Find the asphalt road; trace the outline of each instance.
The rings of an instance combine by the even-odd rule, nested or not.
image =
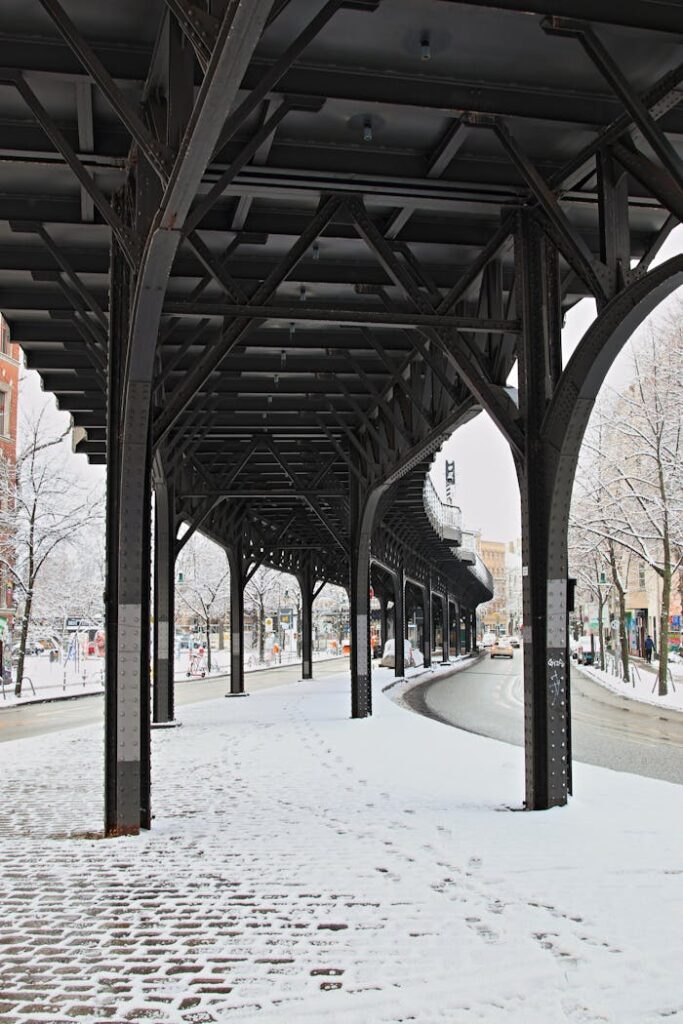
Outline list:
[[[572,739],[574,760],[683,784],[683,713],[648,705],[614,694],[593,682],[576,669],[572,668]],[[513,660],[485,658],[469,669],[412,689],[406,699],[413,709],[451,725],[517,745],[523,746],[523,701],[522,652],[516,651]]]
[[[0,742],[14,740],[92,724],[103,723],[104,709],[104,699],[102,693],[75,698],[0,709]],[[194,679],[175,683],[176,708],[189,704],[213,699],[224,696],[229,685],[229,677],[220,677],[213,679]],[[297,663],[278,668],[246,674],[245,683],[247,691],[251,692],[296,681],[301,678],[301,665]],[[349,658],[314,663],[314,676],[349,672]]]

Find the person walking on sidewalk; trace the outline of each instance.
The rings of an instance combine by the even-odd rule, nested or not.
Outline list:
[[[646,661],[649,665],[652,660],[652,656],[654,648],[654,643],[651,636],[648,634],[646,637],[644,646],[645,648],[645,653]]]

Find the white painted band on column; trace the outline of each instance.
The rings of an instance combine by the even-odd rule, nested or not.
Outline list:
[[[566,645],[567,631],[567,579],[547,579],[547,613],[546,640],[548,648],[561,648]]]
[[[363,613],[357,613],[358,647],[358,652],[359,658],[363,660],[367,659],[369,651],[368,634],[368,616]]]
[[[158,656],[160,660],[168,658],[169,634],[169,624],[168,620],[159,619],[157,623],[157,634],[159,651],[158,652]]]
[[[140,760],[140,688],[142,613],[140,604],[120,604],[118,608],[117,723],[117,757],[119,761],[135,762]]]

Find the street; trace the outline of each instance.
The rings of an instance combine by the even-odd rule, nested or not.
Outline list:
[[[573,758],[579,761],[683,784],[683,715],[620,697],[602,688],[572,668]],[[446,679],[420,684],[405,698],[413,709],[466,730],[519,746],[523,745],[523,692],[521,652],[516,652],[513,661],[486,659]],[[101,722],[103,715],[103,696],[99,694],[71,700],[42,703],[0,710],[0,742],[35,736]],[[224,695],[230,682],[225,676],[214,679],[180,681],[175,685],[176,707],[199,703]],[[301,676],[299,663],[246,675],[247,691],[257,691],[296,681]],[[348,657],[314,666],[315,677],[349,673]]]
[[[621,697],[603,688],[572,667],[572,736],[574,760],[683,784],[683,714]],[[468,670],[435,682],[422,684],[404,698],[416,710],[463,729],[519,746],[523,746],[523,699],[522,652],[517,650],[512,661],[486,657]]]
[[[67,700],[53,701],[3,709],[0,704],[0,742],[14,740],[102,722],[104,711],[104,699],[102,693]],[[175,697],[176,707],[211,700],[224,695],[229,687],[229,677],[222,676],[214,679],[193,679],[175,683]],[[245,685],[247,692],[256,691],[297,681],[301,675],[301,665],[297,663],[273,669],[245,674]],[[332,661],[314,662],[314,678],[350,671],[348,657]]]

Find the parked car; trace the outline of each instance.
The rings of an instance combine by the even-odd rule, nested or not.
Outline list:
[[[414,647],[410,640],[404,639],[404,664],[406,668],[413,667],[421,667],[424,663],[424,658],[422,653],[419,649]],[[381,667],[395,668],[395,642],[392,637],[385,642],[382,658],[380,662]]]
[[[509,642],[504,642],[507,638],[501,638],[495,643],[494,643],[490,649],[490,656],[492,659],[498,657],[506,657],[513,658],[513,649]]]
[[[594,654],[592,649],[590,636],[584,636],[579,639],[576,648],[575,656],[578,664],[591,665],[594,663]],[[593,636],[593,643],[597,649],[597,641]]]
[[[481,648],[489,648],[493,646],[497,641],[496,633],[488,632],[483,634]]]
[[[510,646],[515,649],[520,649],[520,639],[516,636],[512,636],[510,639]]]

